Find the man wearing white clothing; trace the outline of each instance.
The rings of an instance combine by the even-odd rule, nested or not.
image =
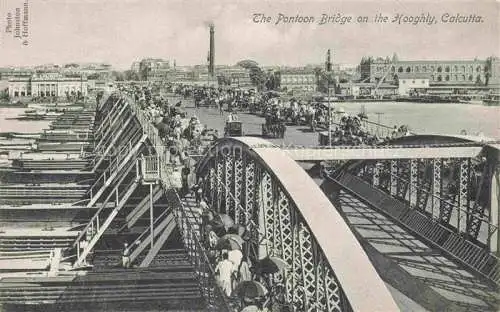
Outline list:
[[[222,260],[218,263],[216,268],[215,271],[216,277],[219,285],[228,297],[231,295],[232,289],[231,280],[231,276],[233,269],[233,264],[232,262],[228,260],[228,255],[229,254],[225,253],[222,256]]]
[[[241,250],[237,249],[233,250],[230,250],[228,253],[228,260],[232,262],[233,263],[234,271],[237,271],[243,257]]]

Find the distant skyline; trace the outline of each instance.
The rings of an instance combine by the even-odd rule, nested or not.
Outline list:
[[[293,1],[197,0],[191,1],[167,0],[41,0],[29,2],[29,44],[25,46],[4,31],[7,23],[7,12],[14,12],[16,7],[23,7],[23,0],[0,0],[0,67],[13,66],[30,66],[53,63],[57,64],[97,62],[105,62],[118,69],[129,69],[132,63],[146,57],[154,57],[175,61],[180,66],[206,63],[209,42],[208,23],[215,23],[215,54],[216,64],[234,64],[243,59],[252,59],[263,65],[289,65],[293,66],[323,63],[328,48],[333,50],[334,63],[357,65],[363,56],[386,57],[396,52],[401,60],[483,59],[492,55],[500,56],[499,25],[499,4],[494,1],[443,1],[439,2],[387,1],[342,2],[334,1]],[[321,25],[317,23],[288,25],[269,23],[254,23],[253,13],[262,13],[274,20],[279,13],[292,16],[300,15],[318,18],[323,14],[334,15],[338,13],[349,16],[362,15],[372,19],[378,12],[390,17],[398,13],[414,15],[434,15],[439,19],[442,14],[481,15],[485,21],[477,24],[437,24],[433,25],[353,24],[345,25],[331,24]]]

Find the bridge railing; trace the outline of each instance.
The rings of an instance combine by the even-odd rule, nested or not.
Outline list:
[[[190,255],[191,261],[195,268],[200,284],[201,291],[208,303],[217,309],[216,311],[233,311],[229,304],[228,300],[221,289],[217,284],[215,280],[215,272],[201,243],[199,234],[195,231],[190,217],[187,214],[188,210],[193,216],[192,208],[183,206],[182,201],[175,188],[179,185],[172,178],[174,170],[174,166],[169,165],[165,160],[165,148],[156,128],[152,124],[145,114],[136,104],[134,100],[127,96],[125,96],[141,125],[154,147],[156,151],[157,155],[149,156],[145,156],[143,162],[147,168],[145,169],[160,175],[161,182],[166,189],[174,193],[179,205],[174,208],[174,213],[185,245]]]
[[[432,245],[444,251],[453,258],[487,279],[500,286],[500,273],[499,258],[485,249],[475,244],[468,240],[459,232],[441,224],[437,218],[432,218],[432,223],[427,223],[424,231],[416,226],[416,223],[422,225],[421,221],[429,217],[420,210],[409,208],[399,200],[393,198],[383,190],[377,188],[373,188],[370,183],[361,178],[347,173],[335,176],[326,175],[328,179],[333,181],[341,185],[351,192],[370,202],[372,206],[388,215],[399,223],[413,231]],[[460,209],[453,203],[445,201],[456,209]],[[377,195],[380,193],[386,194],[387,197],[381,197]],[[494,228],[490,235],[499,229]],[[407,213],[400,213],[406,209]],[[414,223],[415,219],[420,222]],[[391,199],[388,203],[387,198]],[[489,227],[490,232],[492,226]]]
[[[141,158],[141,169],[143,180],[147,182],[150,181],[156,181],[160,179],[160,158],[155,156],[156,157],[144,156],[144,154]]]

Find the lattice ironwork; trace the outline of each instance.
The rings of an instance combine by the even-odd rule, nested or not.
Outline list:
[[[408,161],[400,160],[402,161],[399,161],[397,185],[397,189],[396,194],[397,198],[401,199],[402,200],[406,200],[406,196],[408,192],[409,187],[410,169],[408,165]]]
[[[373,166],[372,177],[372,184],[374,187],[378,187],[380,184],[380,172],[382,165],[382,164],[378,162],[374,162]]]
[[[242,200],[243,193],[242,192],[244,167],[243,169],[243,159],[241,154],[235,155],[234,160],[234,174],[233,178],[234,182],[234,201],[232,207],[234,207],[234,220],[236,224],[244,223],[240,221],[240,215],[242,211],[240,209],[236,209],[240,204]]]
[[[293,311],[344,311],[350,308],[348,303],[342,308],[342,302],[347,302],[347,298],[342,300],[341,289],[334,273],[311,231],[303,219],[288,193],[267,167],[252,158],[247,154],[243,154],[241,158],[236,158],[232,167],[228,165],[228,158],[218,155],[212,158],[215,162],[207,162],[209,168],[205,168],[211,187],[216,190],[212,194],[221,197],[227,203],[228,199],[233,200],[233,205],[239,224],[245,226],[253,235],[252,247],[258,246],[264,242],[267,248],[259,250],[253,259],[272,255],[282,258],[290,267],[282,274],[274,274],[269,277],[274,293],[280,290],[279,285],[283,286],[281,292],[286,302],[293,306]],[[228,175],[226,170],[233,170],[233,181]],[[234,184],[240,184],[242,188],[237,188]],[[215,197],[214,202],[220,201]]]
[[[490,215],[485,213],[490,202],[491,190],[491,180],[493,176],[495,168],[495,165],[491,164],[484,164],[484,168],[481,175],[480,180],[475,198],[474,204],[468,217],[467,232],[471,238],[477,239],[479,234],[480,229],[483,222],[489,222]],[[489,236],[488,241],[489,243]]]
[[[380,178],[379,179],[379,187],[389,193],[390,193],[391,185],[391,162],[389,161],[380,161],[379,164],[379,170],[378,168]]]
[[[215,194],[214,201],[216,202],[216,206],[215,206],[217,211],[220,212],[222,211],[221,206],[221,201],[222,203],[225,199],[225,193],[226,193],[222,183],[217,183],[217,186]],[[217,180],[219,181],[223,181],[224,173],[224,164],[221,160],[216,162],[217,170]]]
[[[418,185],[419,179],[418,181],[419,169],[419,161],[416,159],[411,159],[410,162],[410,179],[408,196],[409,200],[410,207],[415,208],[416,206],[416,198]]]
[[[240,222],[245,225],[247,225],[252,222],[254,227],[253,217],[254,213],[256,191],[255,186],[256,182],[255,175],[255,164],[252,160],[247,160],[245,167],[245,186],[244,190],[245,194],[245,200],[243,209],[241,215]]]
[[[209,188],[204,187],[205,196],[208,197],[211,207],[215,207],[216,206],[214,200],[216,198],[214,193],[216,192],[217,188],[216,182],[217,176],[216,168],[212,167],[209,169],[208,178],[208,182]],[[207,181],[207,179],[204,180]]]
[[[440,159],[433,159],[433,170],[432,191],[433,195],[432,206],[432,215],[435,219],[439,216],[439,212],[443,209],[441,208],[442,202],[441,200],[442,196],[442,169],[443,161]]]
[[[416,197],[416,208],[424,212],[428,212],[428,202],[431,195],[432,189],[431,191],[432,183],[432,169],[431,165],[429,161],[424,159],[419,160],[420,165],[418,177],[418,186],[416,192],[417,192]]]
[[[470,159],[460,159],[459,176],[458,202],[458,216],[457,227],[460,232],[466,232],[466,228],[467,216],[470,212],[469,187],[470,167]]]
[[[398,187],[398,161],[396,160],[391,160],[390,163],[390,193],[392,196],[396,196]]]
[[[267,245],[266,253],[270,254],[273,249],[274,239],[274,234],[275,222],[278,220],[275,220],[273,205],[274,207],[274,199],[272,179],[271,175],[267,172],[262,172],[261,189],[261,200],[262,210],[264,222],[264,235],[260,240],[264,239]]]
[[[225,209],[225,213],[234,218],[235,208],[233,204],[234,202],[233,198],[231,197],[231,193],[234,192],[233,186],[234,174],[234,165],[233,167],[234,160],[233,155],[228,155],[224,157],[224,178],[225,176],[224,182],[225,198],[224,196]]]
[[[440,222],[447,225],[451,223],[450,222],[453,211],[457,204],[458,191],[455,182],[456,177],[455,177],[454,173],[456,169],[456,163],[448,160],[443,162],[443,169],[447,168],[449,172],[446,176],[443,172],[443,180],[442,194],[442,198],[443,200],[441,204],[439,218]]]

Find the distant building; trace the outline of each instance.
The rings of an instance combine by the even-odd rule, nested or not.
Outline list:
[[[339,86],[340,90],[340,94],[343,96],[349,96],[356,97],[360,95],[360,86],[352,83],[340,83]]]
[[[429,74],[417,73],[400,73],[398,77],[398,95],[409,95],[413,92],[422,89],[427,89],[430,85],[430,81]]]
[[[75,77],[84,76],[92,80],[107,80],[111,78],[111,71],[112,69],[110,64],[100,63],[96,63],[78,64],[74,63],[72,64],[67,64],[62,67],[58,72],[65,76],[70,77]]]
[[[139,66],[139,71],[142,77],[141,78],[148,81],[154,81],[167,80],[171,76],[173,71],[171,70],[169,61],[157,58],[147,58],[140,61]]]
[[[131,66],[131,71],[138,73],[139,73],[140,69],[140,62],[136,61],[137,62],[133,62]]]
[[[316,91],[317,87],[317,81],[315,72],[313,70],[297,68],[292,69],[285,69],[280,71],[280,86],[282,90],[286,89],[288,91],[301,91],[312,92]]]
[[[34,72],[33,70],[23,69],[3,68],[0,72],[0,80],[8,81],[9,80],[14,78],[25,77],[30,77],[32,76]]]
[[[489,70],[488,84],[497,88],[500,87],[500,58],[498,57],[490,57],[488,66],[490,67]]]
[[[9,96],[13,98],[20,97],[64,97],[67,95],[76,95],[80,92],[83,96],[87,95],[88,87],[87,79],[83,76],[79,77],[66,77],[59,73],[45,73],[41,74],[34,74],[29,77],[16,77],[9,79]]]
[[[381,80],[388,83],[395,83],[402,74],[425,74],[429,76],[430,85],[455,85],[459,86],[476,85],[484,85],[486,81],[487,64],[486,60],[481,60],[477,59],[471,60],[428,60],[400,61],[395,55],[392,59],[386,58],[364,58],[360,65],[361,81],[366,82],[378,83]]]
[[[231,86],[236,87],[248,87],[252,86],[252,83],[249,72],[248,70],[240,66],[216,66],[216,76],[223,76],[228,79]]]

